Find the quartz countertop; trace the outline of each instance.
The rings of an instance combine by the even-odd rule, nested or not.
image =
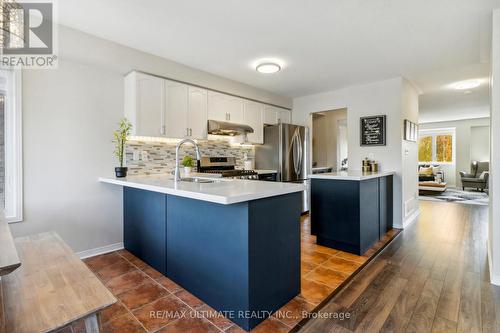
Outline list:
[[[322,170],[333,169],[333,167],[331,166],[324,166],[320,167],[312,167],[312,171],[318,171]]]
[[[258,169],[253,170],[259,174],[272,174],[277,173],[277,170],[272,170]]]
[[[99,182],[145,190],[206,201],[222,204],[231,204],[259,199],[304,191],[306,186],[298,184],[275,182],[270,182],[251,180],[227,179],[217,179],[211,178],[215,183],[198,183],[182,181],[175,182],[172,176],[168,175],[148,175],[146,176],[130,176],[126,178],[103,177],[99,178]],[[209,177],[197,177],[210,179]]]
[[[371,172],[365,172],[353,170],[354,171],[345,171],[326,173],[312,174],[307,177],[313,179],[338,180],[353,180],[358,181],[394,175],[396,173],[393,171]]]

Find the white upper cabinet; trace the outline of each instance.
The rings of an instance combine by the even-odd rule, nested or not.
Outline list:
[[[283,109],[278,108],[277,117],[277,122],[280,123],[280,122],[283,123],[290,124],[291,122],[291,111]]]
[[[163,123],[164,111],[164,79],[133,72],[125,78],[125,115],[133,126],[131,134],[141,136],[150,136],[157,137],[165,134],[165,128]]]
[[[243,99],[236,97],[216,92],[208,91],[208,119],[213,120],[223,121],[237,123],[243,123],[244,119],[244,114]]]
[[[228,116],[227,111],[225,108],[225,96],[219,93],[208,91],[208,119],[211,120],[224,121],[228,121]]]
[[[263,130],[263,118],[264,106],[263,104],[245,100],[244,103],[244,124],[251,126],[255,132],[247,135],[248,142],[253,143],[260,144],[264,143]]]
[[[291,112],[288,110],[272,106],[266,105],[264,111],[263,116],[263,120],[264,124],[273,125],[280,123],[291,123]]]
[[[237,97],[154,76],[133,71],[125,77],[125,115],[133,125],[132,135],[138,136],[180,138],[207,139],[207,119],[250,125],[254,129],[254,133],[247,135],[248,143],[263,144],[263,128],[264,124],[290,123],[291,115],[290,111]]]
[[[189,137],[196,139],[207,139],[207,107],[208,103],[207,98],[208,92],[204,89],[190,86],[188,92],[189,92],[188,107],[188,111]]]
[[[263,116],[263,120],[264,124],[270,125],[274,125],[277,124],[278,114],[278,108],[272,106],[266,105],[264,109]]]
[[[229,122],[238,123],[244,123],[244,112],[243,99],[231,96],[230,97],[228,94],[226,104],[227,102],[227,107],[229,118],[228,117]]]
[[[164,82],[165,113],[164,124],[166,129],[164,135],[170,138],[183,138],[189,136],[188,113],[188,85],[172,81],[166,80]]]

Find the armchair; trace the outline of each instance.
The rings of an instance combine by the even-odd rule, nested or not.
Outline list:
[[[489,176],[489,162],[484,162],[472,161],[471,166],[471,172],[469,173],[462,171],[460,173],[462,185],[463,190],[468,187],[483,191],[488,188]]]

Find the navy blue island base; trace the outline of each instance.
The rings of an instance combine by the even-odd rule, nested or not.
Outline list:
[[[226,205],[132,188],[124,187],[124,245],[126,249],[159,271],[218,311],[222,311],[228,318],[245,330],[253,328],[300,293],[300,230],[301,196],[300,192]]]
[[[317,244],[358,255],[362,255],[384,236],[386,232],[393,228],[393,175],[388,175],[364,180],[320,179],[316,178],[311,180],[311,233],[317,237]]]

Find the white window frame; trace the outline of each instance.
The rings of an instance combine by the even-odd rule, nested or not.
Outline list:
[[[425,137],[430,136],[432,137],[432,152],[433,156],[432,161],[420,161],[419,159],[419,164],[428,164],[451,165],[456,165],[456,128],[439,128],[437,129],[419,129],[418,138],[419,136],[419,142],[421,137]],[[436,159],[436,150],[437,152],[436,145],[436,137],[440,135],[452,135],[452,162],[438,162]]]
[[[4,112],[4,120],[5,128],[4,132],[5,138],[5,154],[4,158],[5,162],[5,217],[8,223],[21,222],[23,219],[23,174],[22,129],[22,75],[20,70],[2,70],[0,72],[0,78],[2,78],[2,83],[0,83],[0,91],[5,95]]]

